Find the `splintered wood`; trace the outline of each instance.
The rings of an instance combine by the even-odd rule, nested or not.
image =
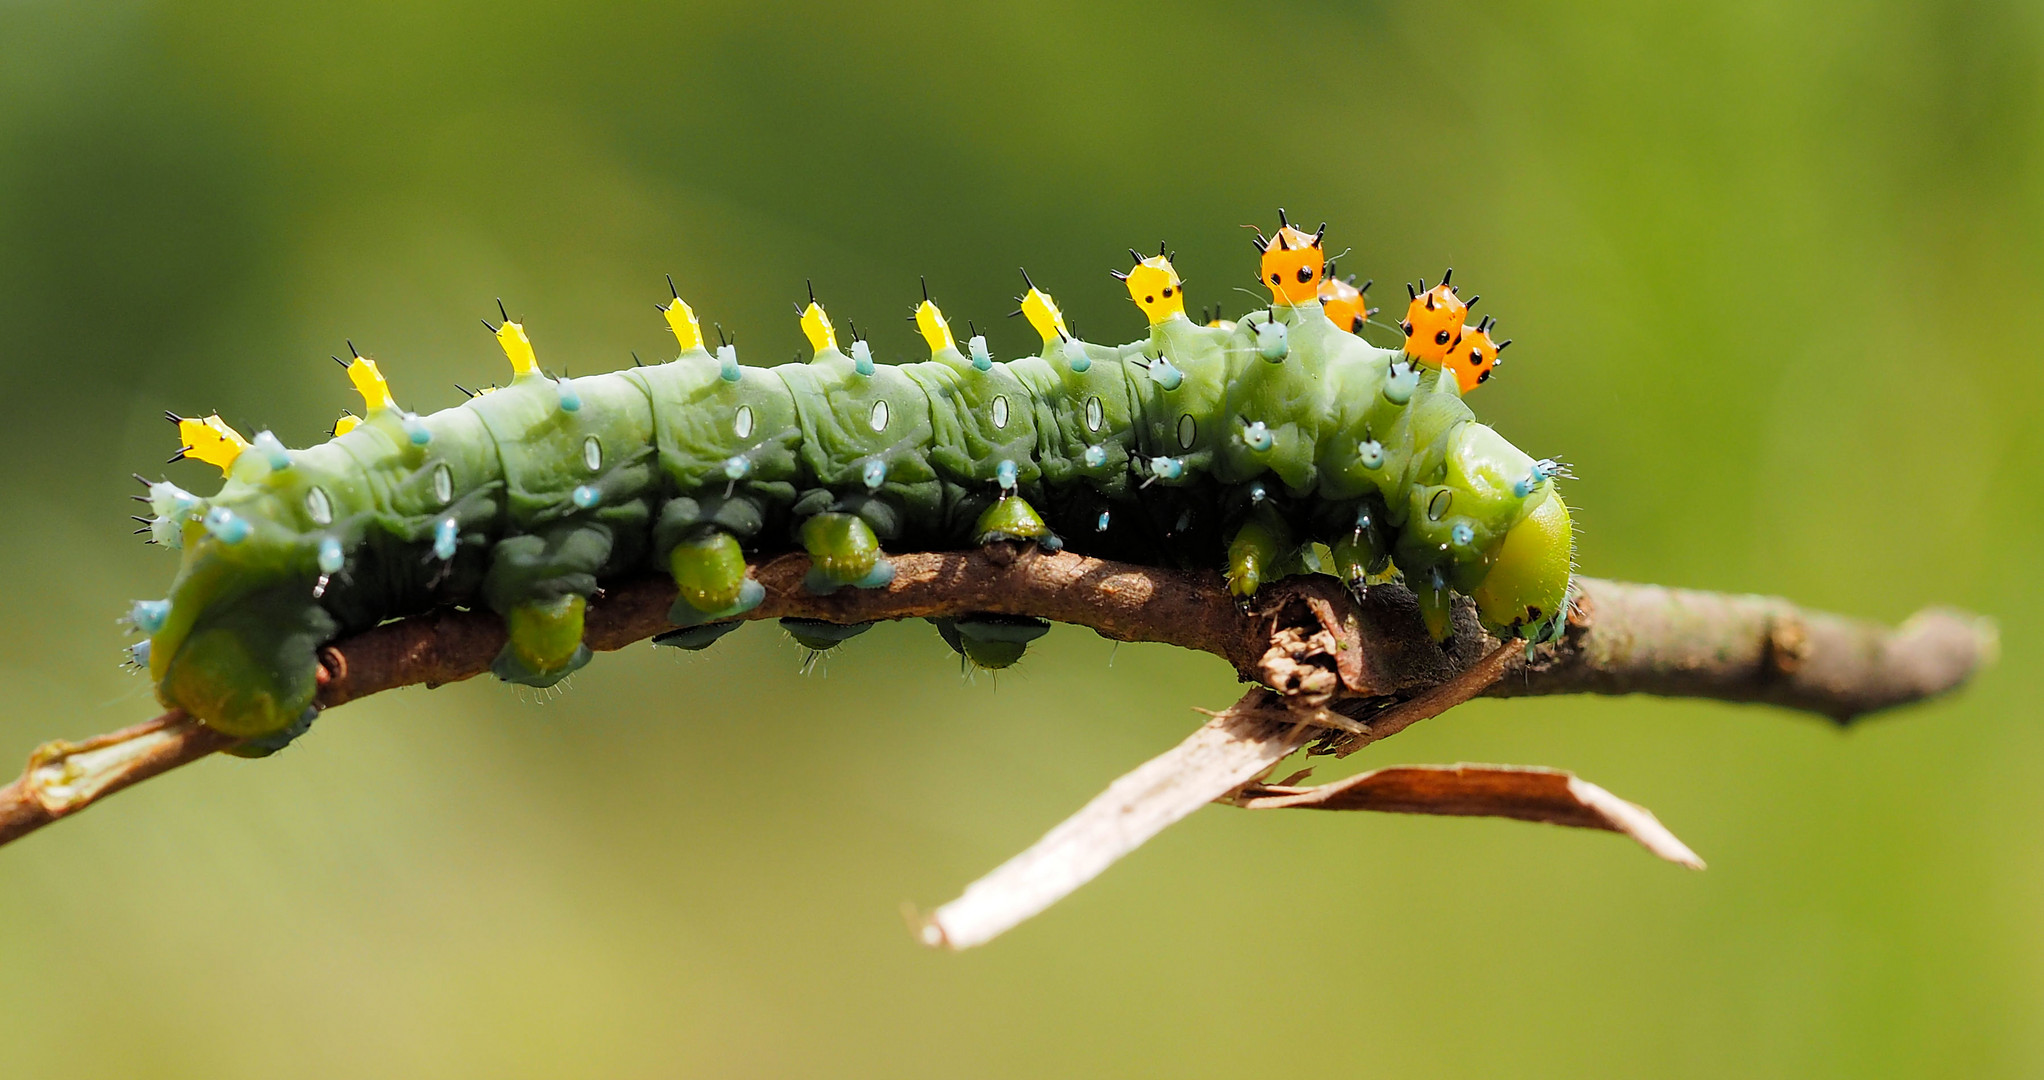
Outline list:
[[[1459,764],[1443,766],[1393,766],[1313,787],[1251,785],[1239,794],[1233,804],[1248,809],[1307,808],[1456,816],[1491,816],[1616,832],[1629,836],[1658,857],[1692,869],[1704,870],[1704,862],[1644,808],[1617,797],[1600,786],[1560,770],[1522,766]]]
[[[1308,724],[1271,724],[1267,711],[1252,707],[1264,694],[1255,690],[1236,708],[1219,714],[1175,748],[1128,773],[1034,845],[967,888],[959,898],[938,909],[922,923],[921,938],[928,945],[961,949],[985,943],[1050,906],[1165,829],[1208,803],[1248,784],[1319,733]]]
[[[1646,810],[1563,771],[1511,766],[1414,766],[1383,769],[1319,787],[1271,787],[1256,782],[1284,758],[1333,729],[1343,733],[1332,745],[1344,754],[1467,701],[1499,679],[1516,644],[1507,642],[1441,685],[1354,723],[1315,705],[1289,712],[1277,694],[1255,689],[1173,749],[1124,776],[1027,850],[991,872],[920,922],[920,937],[927,946],[961,949],[985,943],[1046,909],[1170,826],[1211,801],[1255,809],[1300,808],[1502,817],[1618,832],[1632,837],[1659,857],[1700,870],[1703,862]]]

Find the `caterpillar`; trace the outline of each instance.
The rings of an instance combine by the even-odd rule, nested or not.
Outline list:
[[[1280,213],[1276,232],[1255,234],[1259,281],[1272,303],[1237,320],[1188,318],[1184,284],[1165,246],[1115,273],[1150,326],[1146,337],[1115,347],[1081,340],[1027,272],[1017,309],[1042,339],[1040,354],[997,362],[976,329],[962,347],[927,289],[911,315],[930,359],[883,365],[856,331],[843,340],[813,291],[799,318],[814,358],[767,368],[741,365],[731,341],[711,345],[677,288],[658,307],[679,348],[671,361],[575,378],[547,375],[520,320],[483,321],[511,364],[508,383],[426,416],[400,408],[375,360],[355,353],[340,362],[365,405],[321,444],[294,450],[266,431],[246,439],[218,416],[177,417],[178,455],[219,467],[225,483],[210,497],[144,477],[149,539],[182,552],[167,598],[136,602],[127,618],[145,638],[130,650],[163,701],[242,741],[238,753],[260,757],[303,733],[316,714],[316,649],[341,635],[441,605],[484,606],[503,617],[509,636],[492,669],[502,680],[544,688],[587,664],[583,611],[601,582],[649,570],[670,575],[678,589],[662,644],[705,649],[764,597],[747,572],[747,551],[805,550],[811,591],[884,587],[894,573],[887,554],[1012,540],[1159,565],[1221,565],[1231,592],[1247,601],[1267,582],[1312,568],[1331,570],[1358,588],[1399,577],[1413,589],[1433,637],[1446,639],[1454,594],[1470,596],[1488,633],[1538,642],[1559,634],[1571,572],[1571,525],[1553,460],[1535,460],[1474,419],[1462,396],[1491,375],[1501,350],[1448,281],[1410,286],[1401,349],[1377,348],[1357,335],[1371,311],[1361,289],[1333,277],[1319,231],[1297,229]],[[939,621],[939,633],[973,665],[1012,665],[1047,622],[991,615]],[[866,628],[788,619],[797,641],[825,650]]]

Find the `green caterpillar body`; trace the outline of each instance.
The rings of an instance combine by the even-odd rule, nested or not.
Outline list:
[[[1237,322],[1200,325],[1185,317],[1177,275],[1160,252],[1123,277],[1153,325],[1148,339],[1113,348],[1073,337],[1049,297],[1031,286],[1021,307],[1046,340],[1042,354],[996,363],[976,335],[962,351],[928,298],[915,311],[931,360],[879,366],[862,340],[842,351],[820,305],[803,312],[815,359],[766,369],[738,365],[734,347],[706,348],[687,304],[662,305],[684,348],[672,362],[565,380],[539,372],[520,323],[492,327],[514,364],[511,384],[428,416],[397,408],[372,360],[347,363],[370,408],[364,419],[320,446],[287,450],[266,432],[247,444],[216,418],[179,421],[187,454],[220,464],[228,477],[217,495],[200,499],[166,482],[150,486],[154,539],[184,550],[168,599],[136,604],[132,619],[149,637],[140,649],[161,698],[265,753],[299,734],[314,714],[318,646],[386,619],[449,605],[484,605],[505,617],[511,637],[494,669],[507,680],[548,686],[584,664],[583,605],[602,581],[650,570],[672,573],[679,589],[670,644],[704,647],[763,596],[745,574],[745,550],[807,549],[812,590],[884,586],[892,574],[884,550],[937,550],[1007,538],[1152,563],[1226,565],[1230,586],[1243,597],[1322,552],[1356,585],[1402,573],[1437,636],[1446,636],[1452,592],[1472,595],[1490,632],[1538,640],[1557,632],[1569,576],[1569,517],[1551,481],[1558,468],[1522,453],[1471,415],[1452,353],[1409,343],[1441,316],[1416,294],[1405,351],[1376,348],[1330,320],[1310,287],[1323,280],[1318,237],[1287,227],[1260,246],[1274,304]],[[1013,662],[1041,623],[991,616],[939,625],[955,648],[988,667]],[[804,643],[825,648],[861,628],[791,626]]]

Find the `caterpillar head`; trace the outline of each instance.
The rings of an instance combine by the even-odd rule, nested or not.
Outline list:
[[[1274,304],[1300,306],[1317,300],[1319,287],[1325,276],[1323,242],[1325,227],[1324,222],[1317,233],[1307,234],[1289,224],[1280,209],[1281,228],[1267,240],[1259,232],[1254,242],[1260,254],[1260,281],[1271,290]]]
[[[1532,495],[1533,506],[1507,532],[1496,559],[1480,584],[1471,595],[1485,629],[1501,638],[1525,637],[1537,643],[1558,637],[1564,618],[1573,563],[1572,524],[1566,504],[1550,482]]]
[[[1172,264],[1162,244],[1157,255],[1146,257],[1130,248],[1130,254],[1136,261],[1134,267],[1126,274],[1114,272],[1126,285],[1132,299],[1154,326],[1175,318],[1185,317],[1182,281]]]
[[[1373,281],[1357,286],[1353,274],[1344,280],[1336,277],[1334,263],[1328,262],[1324,279],[1318,288],[1318,297],[1328,318],[1344,330],[1359,334],[1363,325],[1378,309],[1368,308],[1366,294]]]
[[[1468,307],[1456,294],[1449,282],[1452,271],[1450,267],[1438,286],[1427,290],[1423,279],[1418,290],[1408,285],[1411,300],[1406,317],[1400,324],[1406,338],[1404,349],[1406,354],[1430,366],[1439,367],[1460,336]]]
[[[1473,327],[1465,326],[1458,341],[1451,347],[1444,366],[1454,373],[1461,390],[1466,393],[1490,377],[1500,361],[1499,354],[1511,342],[1493,343],[1489,332],[1495,325],[1495,320],[1487,316]]]

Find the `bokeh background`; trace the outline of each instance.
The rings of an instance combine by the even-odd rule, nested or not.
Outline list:
[[[1949,602],[2001,618],[2004,661],[1966,694],[1847,730],[1769,709],[1650,700],[1477,702],[1321,775],[1392,762],[1504,761],[1568,767],[1654,809],[1713,864],[1689,875],[1612,836],[1493,821],[1202,812],[1008,939],[964,956],[924,952],[903,928],[902,905],[937,905],[1237,693],[1222,663],[1060,628],[1017,670],[968,684],[927,627],[881,627],[805,678],[794,645],[756,625],[704,655],[610,654],[548,703],[485,682],[383,695],[336,712],[275,760],[200,763],[0,852],[0,1060],[18,1077],[1230,1076],[1267,1068],[1377,1076],[2024,1076],[2044,1072],[2044,731],[2037,722],[2044,390],[2037,343],[2044,268],[2044,8],[2024,0],[1333,5],[272,3],[0,1],[0,496],[0,757],[151,716],[143,682],[118,670],[116,614],[167,582],[172,560],[129,537],[129,471],[165,472],[167,407],[314,441],[350,397],[327,357],[352,337],[414,408],[445,407],[503,363],[476,321],[503,295],[551,364],[584,373],[663,353],[664,272],[758,364],[793,357],[804,279],[890,357],[911,357],[916,279],[1008,353],[1034,348],[1008,311],[1024,264],[1094,338],[1132,338],[1142,323],[1106,269],[1168,237],[1200,303],[1248,304],[1247,222],[1329,219],[1331,245],[1388,300],[1449,263],[1520,344],[1473,404],[1516,443],[1575,463],[1583,567],[1600,575],[1765,592],[1881,620]]]

